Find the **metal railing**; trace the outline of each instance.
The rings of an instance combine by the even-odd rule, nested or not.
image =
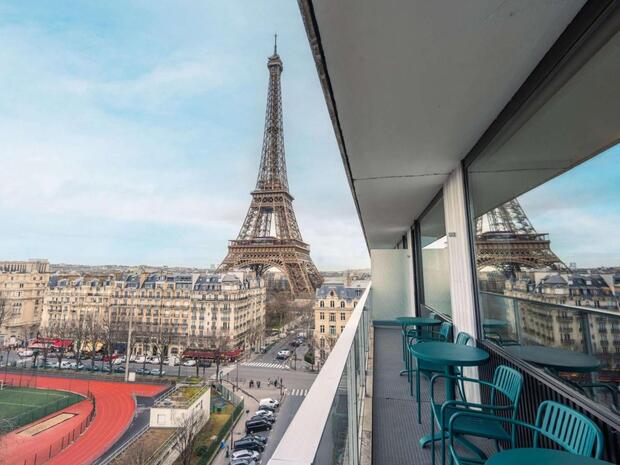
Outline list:
[[[268,464],[273,465],[305,465],[342,464],[355,465],[360,462],[361,430],[364,400],[366,389],[366,372],[369,348],[370,311],[368,298],[371,288],[369,284],[354,310],[348,322],[295,416],[286,431]]]
[[[501,346],[520,345],[540,345],[582,352],[595,357],[600,363],[599,367],[586,374],[557,377],[572,388],[593,400],[609,408],[617,414],[620,410],[620,340],[614,340],[610,329],[620,325],[620,312],[555,303],[496,293],[480,292],[484,338]],[[499,327],[485,326],[485,321],[505,321],[505,326]]]

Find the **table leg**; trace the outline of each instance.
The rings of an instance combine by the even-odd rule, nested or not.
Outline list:
[[[448,434],[445,432],[439,432],[432,435],[426,435],[422,437],[419,441],[420,446],[423,448],[428,444],[434,441],[438,441],[442,439],[442,433],[444,438],[448,438]],[[446,379],[446,384],[445,388],[446,394],[446,400],[455,400],[455,391],[454,382],[450,379]],[[445,371],[447,376],[454,376],[454,367],[447,365]],[[435,421],[432,418],[431,421]]]

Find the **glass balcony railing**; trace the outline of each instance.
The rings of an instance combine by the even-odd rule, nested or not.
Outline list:
[[[363,416],[366,385],[366,372],[369,348],[370,311],[368,298],[370,291],[370,284],[356,306],[344,330],[338,339],[300,408],[290,424],[270,460],[268,465],[299,464],[327,465],[356,464],[360,463],[361,428]]]
[[[619,411],[620,359],[620,312],[615,311],[558,304],[488,292],[480,292],[480,302],[483,313],[482,323],[485,338],[505,348],[510,352],[510,346],[545,346],[585,353],[598,360],[598,366],[588,370],[574,371],[546,370],[583,394],[617,412]]]

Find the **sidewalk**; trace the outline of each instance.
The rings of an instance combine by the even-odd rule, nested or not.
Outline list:
[[[280,392],[279,388],[276,390],[272,385],[267,388],[256,388],[250,389],[245,386],[241,386],[239,391],[235,391],[237,394],[243,396],[244,400],[245,410],[239,419],[233,430],[233,442],[245,436],[245,421],[254,415],[258,408],[259,399],[270,397],[281,401]],[[211,465],[228,465],[230,460],[226,455],[226,448],[219,451]],[[232,453],[231,439],[230,434],[227,438],[226,444]],[[225,383],[230,389],[233,385],[225,380]]]

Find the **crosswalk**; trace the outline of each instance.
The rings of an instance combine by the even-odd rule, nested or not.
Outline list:
[[[309,389],[288,389],[287,387],[286,391],[288,396],[298,396],[305,397],[308,393]]]
[[[287,365],[280,363],[258,362],[244,362],[240,364],[241,366],[254,367],[264,368],[277,369],[290,369]]]

